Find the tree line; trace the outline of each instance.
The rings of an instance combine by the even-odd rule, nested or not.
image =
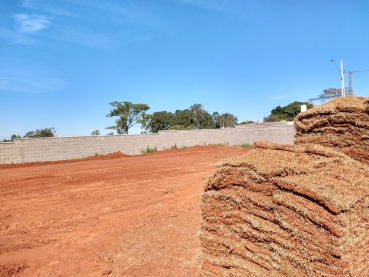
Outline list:
[[[54,137],[56,133],[55,128],[53,127],[49,127],[51,128],[37,129],[34,131],[30,131],[26,133],[23,137],[24,138],[30,138],[49,137]],[[17,135],[13,134],[10,139],[3,139],[3,142],[12,142],[14,139],[19,138],[23,138],[19,135]]]
[[[114,125],[105,128],[114,130],[119,134],[128,134],[130,128],[137,124],[141,124],[141,133],[156,133],[161,130],[181,130],[204,129],[231,128],[238,124],[249,124],[254,122],[249,120],[239,123],[237,117],[231,113],[226,112],[221,114],[217,112],[209,113],[202,104],[192,104],[189,108],[182,110],[177,109],[174,113],[165,111],[155,112],[151,114],[146,112],[151,108],[146,104],[140,103],[136,104],[127,101],[121,102],[116,101],[108,103],[113,107],[105,117],[118,117]],[[263,122],[274,122],[283,120],[290,121],[294,120],[295,116],[301,111],[301,105],[306,105],[308,110],[313,107],[312,103],[295,101],[285,106],[278,106],[271,110],[271,114],[263,118]],[[24,138],[53,137],[56,135],[55,129],[51,127],[28,132],[23,137]],[[341,95],[341,89],[329,88],[324,90],[318,97],[323,99],[334,97]],[[4,139],[3,142],[11,142],[16,138],[23,138],[20,136],[13,134],[10,139]],[[100,130],[93,130],[90,135],[100,135]],[[115,133],[111,132],[106,135],[112,135]]]
[[[214,112],[211,114],[206,110],[202,104],[192,104],[189,108],[182,110],[177,109],[174,113],[166,111],[155,112],[151,114],[146,112],[151,108],[146,104],[140,103],[136,104],[127,101],[121,102],[116,101],[108,103],[113,107],[106,116],[109,117],[118,117],[114,125],[106,127],[106,129],[116,130],[117,134],[128,134],[130,128],[137,124],[141,124],[141,133],[156,133],[161,130],[181,130],[204,129],[214,129],[224,127],[234,127],[237,125],[238,121],[237,117],[231,113],[222,113]],[[100,132],[96,130],[91,133],[95,135]]]
[[[282,107],[278,106],[271,110],[271,114],[268,116],[264,117],[263,122],[277,122],[283,120],[289,121],[293,121],[296,115],[300,113],[301,111],[301,105],[306,105],[308,110],[309,109],[313,108],[313,104],[309,102],[302,102],[296,101]],[[341,96],[341,89],[333,88],[327,88],[320,94],[317,96],[320,98],[325,102],[325,99],[328,99]]]

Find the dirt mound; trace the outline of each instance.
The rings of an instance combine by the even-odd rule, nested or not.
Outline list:
[[[36,162],[30,162],[15,164],[0,164],[0,169],[26,167],[43,165],[60,164],[70,163],[83,161],[96,160],[107,160],[120,158],[125,157],[130,157],[130,155],[124,154],[119,151],[115,152],[104,155],[97,155],[79,159],[75,159],[63,160],[54,161]]]
[[[312,144],[291,146],[266,143],[256,143],[255,148],[247,155],[226,160],[220,163],[215,173],[209,177],[203,194],[201,207],[203,216],[201,231],[199,235],[203,253],[203,276],[367,276],[369,272],[369,264],[367,260],[369,253],[369,170],[368,166],[330,148]]]
[[[295,125],[296,133],[295,144],[304,144],[309,143],[318,144],[330,147],[338,148],[349,156],[362,162],[369,163],[369,98],[348,96],[336,98],[331,100],[325,104],[307,111],[298,115],[295,119]]]

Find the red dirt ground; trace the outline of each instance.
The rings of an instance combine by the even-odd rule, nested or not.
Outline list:
[[[0,276],[108,276],[112,277],[125,276],[198,276],[200,271],[200,247],[197,235],[201,220],[199,204],[206,178],[215,170],[215,163],[223,158],[246,154],[250,149],[216,146],[197,146],[184,149],[175,149],[137,156],[128,156],[118,153],[100,157],[91,157],[84,160],[38,163],[30,163],[23,165],[1,165],[0,173]]]

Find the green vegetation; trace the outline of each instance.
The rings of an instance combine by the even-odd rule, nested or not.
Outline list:
[[[24,138],[30,138],[47,137],[54,137],[55,135],[55,130],[52,126],[51,128],[40,129],[36,129],[36,131],[32,131],[28,132],[24,135]]]
[[[334,88],[328,88],[324,90],[323,91],[319,96],[318,94],[318,97],[323,98],[339,96],[343,95],[342,94],[342,89],[338,88],[340,89]],[[345,88],[346,92],[350,91],[348,89],[348,88]]]
[[[181,146],[180,149],[184,149],[188,148],[188,147],[184,145],[185,146]]]
[[[3,142],[11,142],[16,138],[21,138],[21,136],[13,134],[10,139],[3,139]]]
[[[49,137],[53,137],[57,136],[55,134],[56,132],[54,127],[50,127],[52,128],[37,129],[34,131],[30,131],[26,133],[23,137],[24,138],[32,138]],[[3,142],[11,142],[15,139],[19,138],[23,138],[21,136],[13,134],[9,140],[5,139],[3,139]]]
[[[171,149],[178,149],[177,145],[175,143],[172,147],[171,145]]]
[[[229,142],[225,142],[221,143],[213,144],[214,147],[221,146],[225,147],[223,146],[229,146]]]
[[[308,110],[314,106],[311,103],[307,102],[302,102],[296,101],[291,103],[284,107],[278,106],[272,110],[270,115],[266,117],[265,116],[263,122],[276,122],[282,120],[293,121],[296,115],[300,113],[301,111],[301,105],[306,105]]]
[[[91,132],[91,136],[99,136],[100,135],[100,131],[99,130],[95,130]]]
[[[146,113],[149,108],[149,106],[145,104],[134,104],[130,102],[119,102],[115,101],[108,103],[114,107],[106,117],[111,117],[118,116],[119,118],[115,121],[116,125],[112,126],[106,127],[106,129],[115,129],[118,134],[128,134],[128,130],[133,126],[139,122],[143,127],[145,125],[148,119]]]
[[[241,122],[236,125],[247,124],[251,124],[256,122],[253,121],[248,120]]]
[[[146,149],[144,149],[140,150],[140,153],[143,154],[147,154],[155,152],[157,152],[157,148],[156,146],[152,148],[151,149],[148,145]]]
[[[238,146],[244,148],[252,148],[252,145],[248,143],[242,143],[236,146]]]
[[[224,114],[219,115],[216,119],[220,127],[227,128],[225,127],[231,128],[238,124],[237,123],[238,119],[232,114],[228,113],[224,113]]]
[[[182,130],[205,129],[212,129],[224,127],[234,127],[237,123],[237,117],[230,113],[219,114],[217,111],[211,114],[206,110],[202,104],[193,104],[188,109],[180,110],[176,110],[174,113],[165,111],[154,112],[153,114],[145,114],[144,119],[140,121],[142,128],[142,133],[156,133],[161,130]]]

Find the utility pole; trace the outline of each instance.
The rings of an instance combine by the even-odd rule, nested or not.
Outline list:
[[[340,60],[340,70],[339,70],[337,65],[333,59],[329,60],[334,63],[336,67],[339,74],[340,74],[341,82],[341,96],[344,97],[345,95],[344,78],[343,62],[344,61]]]
[[[342,97],[346,96],[345,95],[345,91],[344,80],[344,73],[343,66],[343,62],[344,61],[340,60],[340,67],[341,71],[340,69],[341,81],[342,93]]]

